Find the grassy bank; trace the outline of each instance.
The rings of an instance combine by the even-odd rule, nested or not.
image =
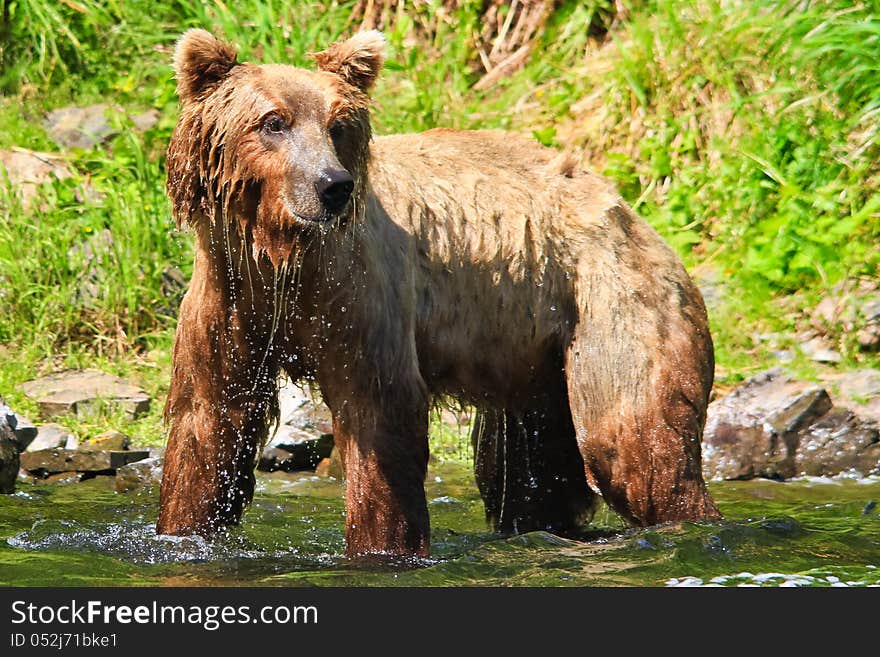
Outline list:
[[[482,2],[401,3],[383,20],[391,55],[374,96],[377,133],[413,131],[435,126],[504,128],[529,132],[550,146],[574,149],[586,165],[614,179],[623,194],[679,251],[692,273],[720,290],[711,312],[722,387],[774,362],[771,351],[794,346],[810,309],[833,287],[878,278],[880,225],[878,154],[880,3],[680,0],[617,3],[627,11],[615,14],[613,2],[557,2],[523,67],[483,89],[479,37]],[[205,27],[237,44],[241,60],[282,61],[309,66],[309,53],[358,28],[360,4],[349,2],[302,3],[261,0],[204,3],[181,0],[75,1],[8,0],[0,37],[0,149],[58,150],[42,124],[48,110],[106,101],[115,135],[103,146],[67,154],[75,176],[42,188],[41,196],[23,206],[8,187],[0,202],[0,394],[25,413],[35,412],[17,388],[24,379],[65,366],[95,366],[139,381],[157,399],[151,414],[128,429],[146,442],[161,441],[160,406],[164,396],[177,298],[166,282],[169,268],[191,271],[190,236],[174,230],[164,192],[164,151],[178,112],[169,60],[175,39],[186,27]],[[842,355],[841,369],[879,364],[877,354],[860,352],[847,330],[833,326],[829,336]],[[792,367],[808,377],[820,374],[822,368],[795,352]],[[151,108],[159,112],[158,122],[144,132],[131,119]],[[782,335],[772,343],[756,338],[765,334]],[[87,435],[97,427],[70,425]]]

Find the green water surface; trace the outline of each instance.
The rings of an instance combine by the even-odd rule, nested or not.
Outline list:
[[[212,543],[196,538],[157,537],[154,530],[158,499],[156,488],[128,494],[115,494],[110,476],[72,484],[20,484],[17,494],[0,497],[0,586],[180,586],[184,585],[281,586],[320,585],[345,586],[673,586],[677,585],[840,586],[880,586],[880,505],[880,477],[800,480],[782,483],[763,480],[711,483],[710,488],[726,520],[718,523],[684,523],[639,530],[628,529],[608,510],[601,511],[577,541],[540,531],[507,538],[489,531],[469,466],[459,462],[433,464],[426,484],[432,527],[432,558],[394,563],[353,563],[344,557],[343,483],[308,475],[260,475],[256,497],[241,526]]]

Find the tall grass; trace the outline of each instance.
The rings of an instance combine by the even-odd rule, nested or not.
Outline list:
[[[585,146],[586,160],[617,180],[625,194],[692,263],[713,257],[754,291],[794,292],[806,286],[838,281],[847,276],[876,275],[880,254],[876,247],[880,231],[880,197],[878,193],[878,122],[877,53],[880,24],[876,3],[811,2],[748,2],[697,0],[685,3],[660,0],[636,15],[583,67],[562,78],[575,81],[571,96],[582,99],[563,123],[566,137]]]
[[[159,159],[146,157],[141,135],[134,133],[129,125],[122,123],[111,154],[95,151],[81,154],[74,162],[80,174],[42,187],[42,193],[24,208],[14,191],[7,188],[0,204],[0,293],[6,312],[0,313],[0,343],[40,342],[48,353],[70,342],[86,343],[100,353],[109,349],[118,352],[139,344],[167,320],[161,314],[169,315],[168,302],[161,290],[162,270],[173,262],[186,270],[190,259],[185,238],[173,230],[162,186],[163,174]]]

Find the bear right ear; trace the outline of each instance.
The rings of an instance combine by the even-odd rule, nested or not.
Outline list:
[[[216,88],[233,67],[237,66],[237,53],[231,45],[220,41],[207,31],[200,29],[190,29],[181,36],[176,45],[173,62],[179,97],[184,101],[196,100],[204,97]]]

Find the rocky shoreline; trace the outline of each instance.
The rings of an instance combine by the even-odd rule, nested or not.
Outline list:
[[[708,481],[763,478],[781,481],[803,476],[847,476],[862,477],[880,474],[880,370],[863,370],[836,377],[827,387],[790,378],[779,367],[757,374],[709,405],[703,443],[703,472]],[[16,480],[60,484],[107,476],[114,476],[116,492],[125,493],[161,483],[164,448],[138,446],[126,435],[112,430],[93,436],[77,436],[55,421],[35,424],[12,410],[0,398],[0,493],[14,493]],[[331,411],[307,391],[285,381],[279,395],[280,416],[278,426],[262,452],[256,469],[265,472],[310,473],[340,479],[344,476],[340,456],[333,442]],[[59,373],[23,384],[23,391],[36,402],[43,420],[93,413],[102,408],[118,407],[133,417],[148,410],[151,400],[140,388],[101,372],[86,370]]]

